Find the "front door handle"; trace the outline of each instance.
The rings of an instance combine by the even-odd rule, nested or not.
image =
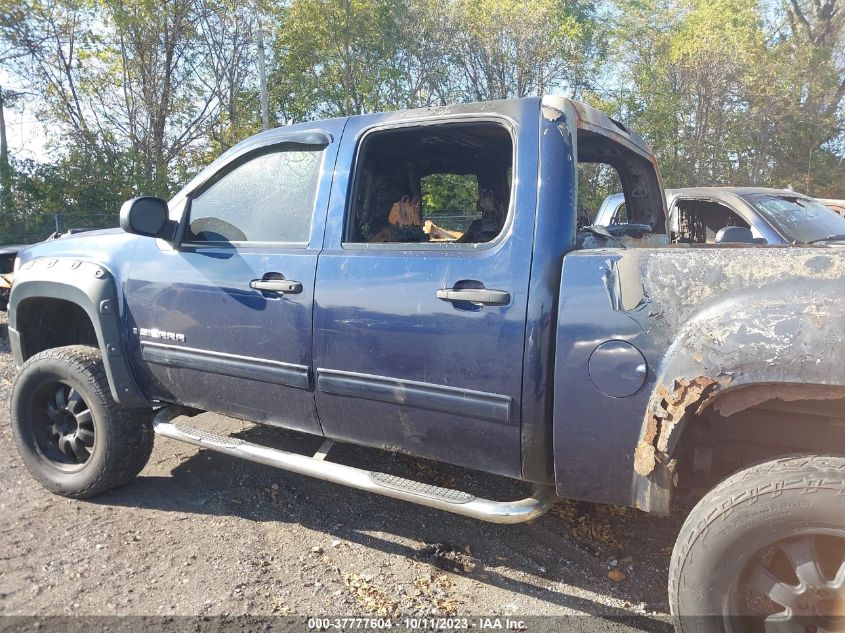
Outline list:
[[[504,306],[510,304],[510,294],[506,291],[481,288],[447,288],[436,290],[436,297],[441,300],[454,303],[459,302],[466,302],[483,305],[498,306]]]
[[[255,279],[249,282],[249,287],[253,289],[265,292],[274,292],[282,294],[298,294],[302,292],[302,286],[301,282],[284,279],[268,279]]]

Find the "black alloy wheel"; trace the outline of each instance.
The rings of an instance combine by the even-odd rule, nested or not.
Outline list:
[[[32,423],[38,427],[34,431],[38,447],[44,456],[60,467],[72,468],[86,464],[93,452],[95,443],[95,428],[91,410],[78,391],[63,381],[45,383],[33,400]]]
[[[115,401],[100,352],[96,348],[76,345],[45,350],[27,360],[14,381],[10,403],[12,435],[23,463],[35,479],[51,492],[77,498],[87,498],[118,487],[132,480],[143,468],[150,456],[154,438],[151,409],[126,407]]]

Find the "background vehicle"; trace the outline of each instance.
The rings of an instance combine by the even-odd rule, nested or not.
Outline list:
[[[6,310],[13,278],[13,274],[14,262],[20,249],[25,247],[21,245],[11,245],[7,246],[0,246],[0,311]]]
[[[817,199],[817,201],[838,213],[839,214],[845,216],[845,200],[833,199]]]
[[[755,241],[759,243],[780,244],[825,242],[830,243],[845,240],[845,218],[841,218],[814,199],[791,191],[748,187],[700,187],[666,190],[670,232],[673,241],[693,243],[713,243],[717,241]],[[593,222],[600,226],[627,225],[623,195],[613,194],[605,199]],[[718,238],[719,231],[727,227],[750,228],[750,234],[733,231]]]
[[[6,311],[11,290],[14,280],[14,267],[17,256],[20,251],[28,246],[28,244],[0,245],[0,311]],[[69,229],[65,233],[55,232],[45,239],[49,240],[55,239],[83,232],[92,230],[94,229]]]
[[[845,484],[845,365],[845,260],[840,252],[820,246],[772,249],[757,245],[669,244],[665,197],[653,155],[639,136],[595,110],[562,98],[547,97],[362,116],[297,125],[261,133],[226,152],[169,202],[142,196],[126,203],[121,213],[122,231],[80,235],[23,250],[10,305],[10,347],[22,367],[12,394],[13,434],[25,464],[38,480],[57,493],[84,498],[127,482],[144,467],[155,433],[227,454],[473,517],[500,522],[530,521],[563,497],[634,506],[649,512],[668,514],[676,485],[709,491],[688,518],[673,555],[668,596],[680,630],[723,630],[737,613],[775,622],[808,616],[819,629],[845,600],[845,528],[840,507]],[[334,440],[376,446],[511,477],[533,486],[524,499],[503,502],[326,460]],[[578,170],[590,162],[608,165],[623,184],[628,227],[644,227],[653,239],[576,224]],[[327,438],[312,457],[195,429],[177,417],[208,410]],[[458,225],[439,213],[428,192],[449,188],[474,220]],[[425,231],[428,220],[442,229],[434,241]]]

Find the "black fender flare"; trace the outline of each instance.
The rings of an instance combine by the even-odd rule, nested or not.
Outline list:
[[[84,310],[90,319],[96,335],[113,398],[122,406],[153,406],[141,390],[131,370],[126,343],[120,327],[120,308],[115,280],[112,274],[102,265],[70,258],[38,258],[23,264],[16,274],[9,302],[9,341],[15,361],[19,367],[25,360],[25,346],[17,320],[19,307],[28,300],[45,298],[62,300],[75,304]]]

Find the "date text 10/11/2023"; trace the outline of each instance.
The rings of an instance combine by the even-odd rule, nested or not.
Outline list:
[[[385,629],[424,630],[440,631],[473,629],[484,630],[499,630],[522,631],[527,629],[526,623],[521,620],[517,620],[506,617],[481,617],[471,618],[457,617],[435,618],[404,618],[395,620],[391,618],[370,618],[362,617],[318,618],[308,618],[307,624],[308,630],[351,629]]]

